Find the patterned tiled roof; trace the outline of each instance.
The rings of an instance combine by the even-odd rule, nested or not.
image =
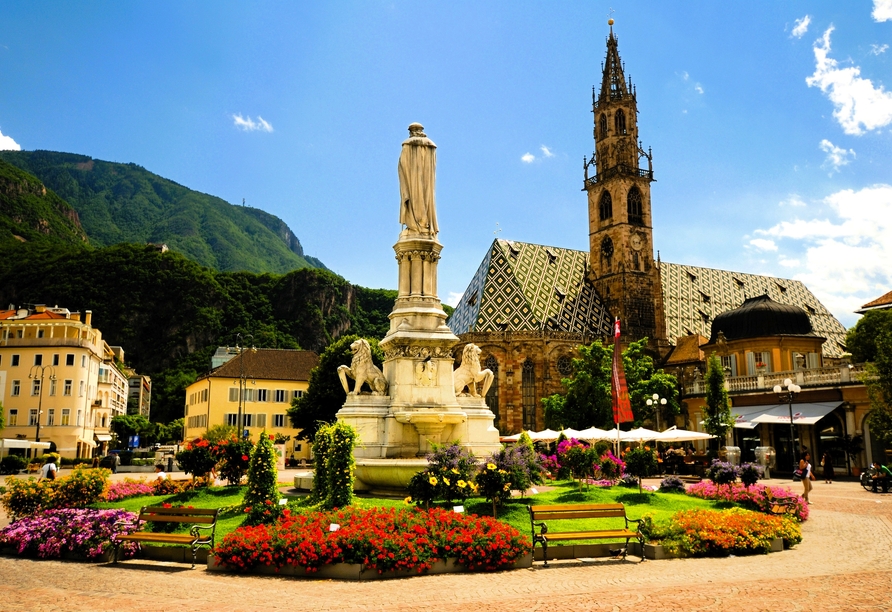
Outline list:
[[[547,330],[581,333],[591,336],[609,335],[611,318],[592,285],[586,279],[588,252],[498,239],[494,241],[452,315],[447,322],[454,333]],[[745,298],[765,294],[777,302],[799,306],[808,313],[815,333],[827,339],[822,351],[828,357],[839,357],[845,350],[845,328],[800,281],[662,262],[660,267],[668,340],[674,346],[677,338],[694,334],[710,337],[712,320],[720,313],[739,307]]]
[[[746,298],[767,294],[773,301],[797,306],[805,310],[809,315],[815,334],[827,338],[823,346],[824,356],[839,357],[845,352],[845,328],[818,300],[801,281],[661,262],[659,263],[663,291],[667,333],[672,344],[677,337],[695,334],[711,337],[711,324],[716,315],[740,306]]]
[[[461,334],[469,332],[549,330],[578,333],[592,336],[609,334],[611,319],[592,286],[586,279],[587,252],[497,239],[492,245],[448,322],[454,333]]]

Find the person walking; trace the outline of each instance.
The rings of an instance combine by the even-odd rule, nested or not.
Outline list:
[[[799,468],[802,472],[803,494],[802,496],[806,503],[810,505],[809,494],[812,489],[812,483],[815,479],[811,462],[811,457],[809,452],[805,452],[802,457],[799,463]]]
[[[826,484],[831,484],[834,477],[834,473],[833,460],[830,451],[826,451],[823,456],[821,462],[823,476]]]
[[[57,472],[57,468],[53,455],[48,455],[40,471],[39,481],[46,479],[49,480],[55,480]]]

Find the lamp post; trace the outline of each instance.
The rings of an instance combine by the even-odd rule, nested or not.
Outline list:
[[[656,417],[656,424],[658,432],[661,429],[660,424],[660,416],[661,406],[665,406],[667,402],[666,398],[661,398],[658,394],[654,393],[651,398],[646,400],[646,405],[650,407],[653,406],[655,411]]]
[[[783,387],[780,385],[775,385],[773,390],[778,396],[781,402],[788,402],[790,425],[790,436],[791,452],[793,463],[793,472],[798,468],[798,462],[796,457],[795,444],[795,437],[793,419],[792,403],[797,394],[801,391],[801,387],[793,383],[790,378],[786,378],[783,382]]]
[[[50,374],[48,378],[52,381],[56,380],[55,372],[53,366],[35,365],[30,369],[29,378],[33,380],[40,380],[40,386],[38,396],[38,411],[36,421],[36,429],[35,442],[40,442],[40,419],[42,412],[42,397],[44,385],[43,383],[45,375],[48,369]]]
[[[256,353],[256,349],[253,345],[253,335],[237,333],[237,339],[236,348],[239,360],[240,369],[239,386],[239,399],[237,420],[238,438],[241,439],[244,437],[244,422],[243,417],[244,401],[246,390],[246,379],[252,376],[246,372],[244,353],[248,350]],[[242,346],[242,338],[251,340],[251,345],[250,350]]]

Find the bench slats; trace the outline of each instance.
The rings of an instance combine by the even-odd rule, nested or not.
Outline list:
[[[141,542],[155,542],[169,544],[183,544],[191,547],[193,556],[193,568],[195,564],[197,549],[201,546],[208,546],[213,549],[216,524],[220,509],[144,507],[139,511],[137,526],[137,531],[127,534],[119,534],[113,537],[114,550],[114,561],[117,562],[119,548],[121,543],[126,541]],[[193,525],[190,534],[178,533],[163,533],[138,530],[144,529],[147,523],[188,523]],[[192,535],[202,529],[210,530],[208,534]]]
[[[632,531],[629,527],[630,522],[641,523],[636,519],[629,519],[626,514],[624,505],[620,503],[614,504],[585,504],[541,505],[529,506],[529,510],[533,534],[533,547],[538,542],[542,545],[545,565],[548,565],[548,542],[603,539],[614,540],[626,540],[622,558],[624,559],[630,538],[636,538],[643,547],[644,538],[640,531]],[[621,519],[625,520],[625,527],[597,530],[581,530],[567,531],[552,531],[544,520],[557,521],[572,519]],[[537,524],[541,529],[541,533],[536,533]]]
[[[157,522],[180,523],[203,524],[213,524],[217,519],[213,516],[190,516],[192,515],[181,516],[165,514],[145,513],[141,513],[138,520],[145,522]]]
[[[548,541],[565,540],[607,539],[637,537],[637,532],[621,529],[619,530],[610,530],[590,531],[570,532],[548,533],[543,535]]]
[[[186,534],[170,534],[146,532],[135,532],[135,533],[123,535],[118,535],[117,539],[123,541],[140,541],[149,542],[170,543],[191,544],[201,538]]]
[[[543,512],[541,511],[533,511],[534,520],[567,519],[604,518],[621,518],[625,517],[625,513],[621,511],[577,511],[570,510],[562,512],[554,511]]]

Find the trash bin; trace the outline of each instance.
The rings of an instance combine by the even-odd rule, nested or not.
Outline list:
[[[733,465],[739,465],[740,463],[741,452],[739,447],[735,446],[725,446],[723,450],[724,454],[724,460]]]

